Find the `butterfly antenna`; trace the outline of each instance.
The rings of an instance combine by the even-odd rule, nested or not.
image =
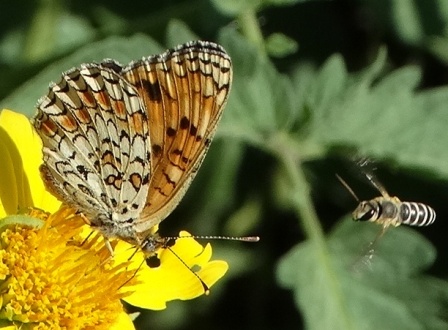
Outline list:
[[[253,242],[258,242],[261,238],[257,236],[247,236],[243,237],[231,236],[202,236],[190,235],[188,236],[168,237],[165,238],[170,239],[176,240],[182,238],[191,238],[195,239],[212,240],[228,240],[232,241]]]
[[[183,238],[203,239],[206,240],[229,240],[233,241],[252,242],[257,242],[261,239],[257,236],[247,236],[243,237],[229,236],[207,236],[187,235],[189,236],[165,237],[163,238],[166,239],[166,242]],[[176,254],[170,246],[165,246],[186,268],[190,270],[190,271],[201,283],[204,290],[205,295],[208,295],[210,292],[208,285],[201,279],[199,275],[192,270],[183,260],[180,256]]]
[[[167,246],[166,248],[185,266],[200,282],[204,290],[205,295],[207,295],[210,293],[210,289],[206,283],[202,280],[200,276],[196,273],[185,263],[181,257],[174,252],[171,248]],[[179,238],[181,238],[180,236]]]
[[[345,180],[343,180],[338,174],[334,174],[341,183],[348,191],[354,198],[357,202],[360,202],[360,199],[358,197]]]

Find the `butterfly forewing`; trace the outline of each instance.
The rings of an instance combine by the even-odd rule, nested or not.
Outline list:
[[[43,142],[44,164],[41,169],[45,182],[49,189],[65,202],[79,210],[95,225],[108,236],[114,236],[119,232],[126,232],[122,224],[131,224],[139,215],[146,199],[149,184],[150,166],[150,146],[147,117],[144,107],[135,88],[115,72],[99,65],[89,64],[65,73],[61,81],[51,86],[49,93],[38,102],[38,112],[34,120],[34,125]]]
[[[185,193],[200,166],[212,139],[227,99],[232,78],[231,63],[230,58],[220,46],[206,42],[191,42],[160,55],[152,56],[131,64],[123,70],[123,77],[136,87],[144,102],[150,123],[151,157],[151,180],[146,204],[138,222],[138,231],[142,232],[154,226],[164,219],[176,206]]]

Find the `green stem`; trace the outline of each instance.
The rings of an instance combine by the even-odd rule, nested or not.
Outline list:
[[[291,185],[292,191],[291,200],[297,216],[301,219],[304,231],[307,237],[318,245],[324,256],[328,256],[328,252],[326,248],[325,236],[314,208],[310,196],[310,188],[301,167],[298,152],[290,149],[286,137],[279,137],[279,145],[274,149],[277,156],[283,165],[286,171],[288,177],[288,181]]]
[[[318,218],[311,199],[310,188],[304,174],[297,149],[292,149],[289,142],[289,137],[285,135],[278,135],[268,147],[272,153],[274,153],[284,167],[291,190],[291,198],[292,206],[297,216],[301,221],[304,232],[316,253],[317,259],[316,263],[322,266],[325,276],[324,280],[328,285],[329,290],[328,295],[332,297],[337,302],[336,305],[340,309],[338,313],[344,320],[344,329],[354,329],[351,321],[340,283],[335,275],[336,271],[331,262],[330,255],[323,231]]]
[[[260,52],[266,56],[266,50],[264,46],[264,42],[263,35],[260,29],[256,15],[256,11],[253,9],[247,9],[239,15],[238,20],[239,25],[242,33],[245,37],[248,40],[257,47]]]
[[[25,42],[23,59],[27,62],[35,62],[40,60],[54,50],[56,40],[57,22],[61,15],[61,5],[58,0],[41,0],[39,8],[36,11],[28,31]]]

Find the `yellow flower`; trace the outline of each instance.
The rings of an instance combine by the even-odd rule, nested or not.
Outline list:
[[[100,240],[91,241],[87,244],[83,244],[82,232],[83,220],[66,207],[49,216],[43,212],[39,215],[42,220],[34,219],[38,212],[33,211],[33,217],[26,215],[16,215],[0,220],[0,278],[2,282],[0,291],[2,303],[0,311],[0,319],[9,321],[20,328],[20,324],[29,324],[35,327],[52,329],[61,328],[78,329],[82,328],[109,329],[117,320],[117,316],[124,311],[120,299],[127,295],[126,290],[120,290],[122,285],[128,281],[134,281],[132,270],[126,270],[126,262],[116,266],[108,262],[110,254]]]
[[[168,249],[159,250],[158,257],[160,261],[160,266],[156,267],[149,267],[144,262],[144,256],[142,252],[138,252],[131,260],[135,269],[144,263],[145,267],[140,267],[139,274],[139,278],[140,282],[134,286],[137,293],[123,299],[132,305],[153,310],[161,310],[166,308],[166,302],[174,299],[186,300],[195,298],[205,293],[205,289],[201,280],[209,289],[228,269],[227,263],[219,260],[209,261],[212,254],[212,250],[210,244],[206,244],[205,248],[193,239],[189,238],[190,234],[182,230],[174,246]],[[118,262],[126,262],[135,251],[134,249],[129,249],[129,245],[120,241],[117,245],[114,259]],[[199,266],[202,268],[194,274],[191,270],[195,266]]]
[[[59,208],[60,202],[45,190],[44,185],[40,177],[39,170],[39,166],[42,161],[41,140],[34,132],[28,120],[25,116],[4,109],[0,114],[0,153],[1,157],[0,168],[0,218],[4,217],[9,214],[15,214],[20,210],[30,207],[34,207],[44,209],[49,212],[54,212]]]
[[[39,329],[64,327],[68,329],[134,329],[131,319],[125,312],[121,300],[139,307],[156,310],[165,309],[167,301],[191,299],[206,293],[203,285],[210,287],[227,272],[227,263],[223,261],[210,261],[212,251],[210,245],[203,247],[190,237],[178,238],[173,246],[158,251],[160,266],[151,268],[146,263],[141,252],[123,241],[111,240],[116,254],[111,258],[101,235],[95,232],[86,239],[86,232],[91,233],[90,229],[72,209],[61,206],[59,201],[46,191],[40,177],[38,168],[42,160],[41,141],[32,129],[27,118],[8,110],[3,110],[0,114],[0,230],[0,329],[19,328],[24,325]],[[185,231],[180,236],[190,236]]]

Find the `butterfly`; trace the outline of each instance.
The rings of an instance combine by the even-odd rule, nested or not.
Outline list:
[[[48,190],[64,202],[79,211],[90,225],[100,231],[105,238],[118,238],[139,247],[150,255],[166,243],[166,239],[152,233],[152,229],[167,217],[182,199],[195,176],[208,150],[229,95],[232,81],[232,66],[230,57],[220,45],[205,41],[192,41],[157,55],[150,56],[123,66],[114,60],[85,64],[63,73],[61,81],[50,85],[48,94],[38,101],[36,114],[32,121],[34,127],[43,142],[43,163],[40,168],[41,175]]]

